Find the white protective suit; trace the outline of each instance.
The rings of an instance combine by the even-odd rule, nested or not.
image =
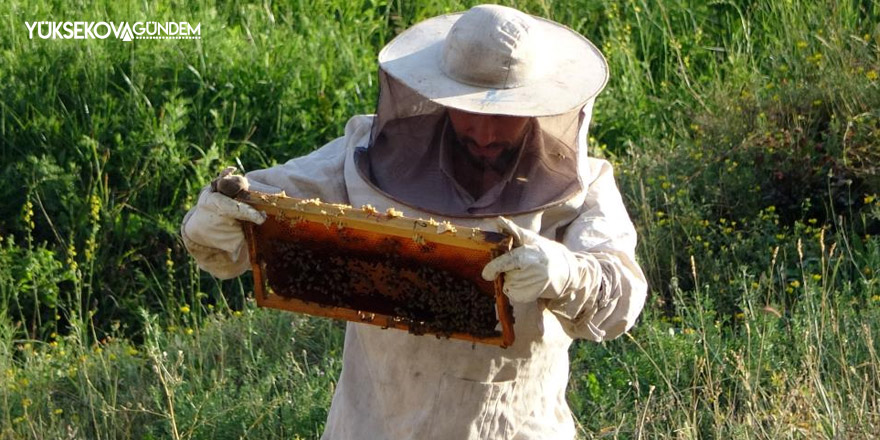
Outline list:
[[[564,244],[568,249],[591,261],[577,287],[556,300],[540,299],[531,303],[514,303],[516,342],[508,349],[424,335],[420,336],[358,323],[347,323],[342,368],[323,439],[572,439],[576,430],[565,396],[569,376],[568,349],[574,337],[600,341],[618,337],[633,325],[645,302],[646,280],[635,259],[636,235],[607,161],[586,157],[586,148],[579,148],[579,176],[582,188],[565,200],[546,208],[510,216],[517,225]],[[355,116],[346,124],[344,136],[303,157],[293,159],[284,164],[246,174],[252,189],[270,192],[284,191],[291,196],[361,206],[369,203],[381,212],[392,206],[410,217],[432,218],[486,230],[497,230],[496,217],[442,217],[397,202],[362,177],[355,164],[355,150],[369,145],[373,116]],[[196,244],[184,234],[184,242],[201,267],[222,279],[237,276],[250,268],[244,246],[222,250]],[[579,135],[579,145],[585,145],[586,128]],[[197,207],[184,218],[185,225]]]

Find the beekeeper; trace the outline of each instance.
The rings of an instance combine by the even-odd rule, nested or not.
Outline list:
[[[600,342],[619,336],[633,325],[645,302],[646,280],[634,257],[636,235],[607,161],[587,157],[586,139],[593,103],[608,78],[607,63],[592,42],[562,25],[502,6],[482,5],[464,12],[436,17],[414,25],[390,42],[379,54],[380,95],[376,115],[355,116],[348,121],[343,136],[309,154],[274,167],[245,174],[251,189],[358,206],[369,204],[382,211],[393,206],[407,216],[447,220],[459,225],[506,232],[514,236],[516,249],[490,262],[482,272],[487,281],[503,275],[505,292],[514,304],[516,342],[507,348],[412,334],[359,323],[347,323],[342,367],[323,437],[330,439],[571,439],[576,429],[565,396],[569,375],[568,349],[574,337]],[[186,215],[182,227],[183,242],[202,268],[220,278],[236,277],[250,268],[241,221],[261,223],[265,215],[208,187],[201,192],[197,205]]]

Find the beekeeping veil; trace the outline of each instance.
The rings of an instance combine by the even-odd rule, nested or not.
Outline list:
[[[462,13],[443,15],[418,23],[395,38],[379,54],[380,96],[368,146],[357,150],[356,159],[360,175],[375,188],[400,203],[444,216],[475,217],[530,212],[563,202],[583,189],[586,154],[586,134],[594,99],[604,86],[608,76],[607,64],[598,49],[584,37],[557,23],[497,5],[481,5]],[[449,161],[458,140],[446,114],[450,108],[476,114],[530,117],[522,144],[517,146],[516,156],[502,182],[477,198],[472,197],[451,175]]]

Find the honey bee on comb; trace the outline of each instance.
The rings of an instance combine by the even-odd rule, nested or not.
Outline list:
[[[294,298],[326,306],[351,308],[363,313],[393,315],[402,318],[401,322],[407,325],[411,333],[418,334],[429,333],[448,338],[452,333],[466,333],[479,337],[498,336],[494,297],[481,291],[474,283],[456,276],[451,272],[426,265],[413,267],[393,253],[394,246],[386,243],[384,256],[370,258],[326,249],[316,251],[301,243],[291,242],[279,242],[267,260],[266,273],[271,289],[284,298]]]

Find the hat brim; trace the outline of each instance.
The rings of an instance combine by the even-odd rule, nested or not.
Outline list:
[[[432,18],[414,25],[396,37],[381,50],[378,59],[381,69],[428,99],[441,105],[473,113],[521,116],[546,116],[564,113],[579,107],[598,94],[604,87],[608,78],[608,65],[600,51],[587,39],[563,25],[538,17],[534,18],[549,46],[543,55],[548,66],[543,66],[549,73],[537,80],[517,88],[497,89],[474,86],[458,82],[444,74],[440,65],[444,41],[452,25],[461,17],[462,12]]]

